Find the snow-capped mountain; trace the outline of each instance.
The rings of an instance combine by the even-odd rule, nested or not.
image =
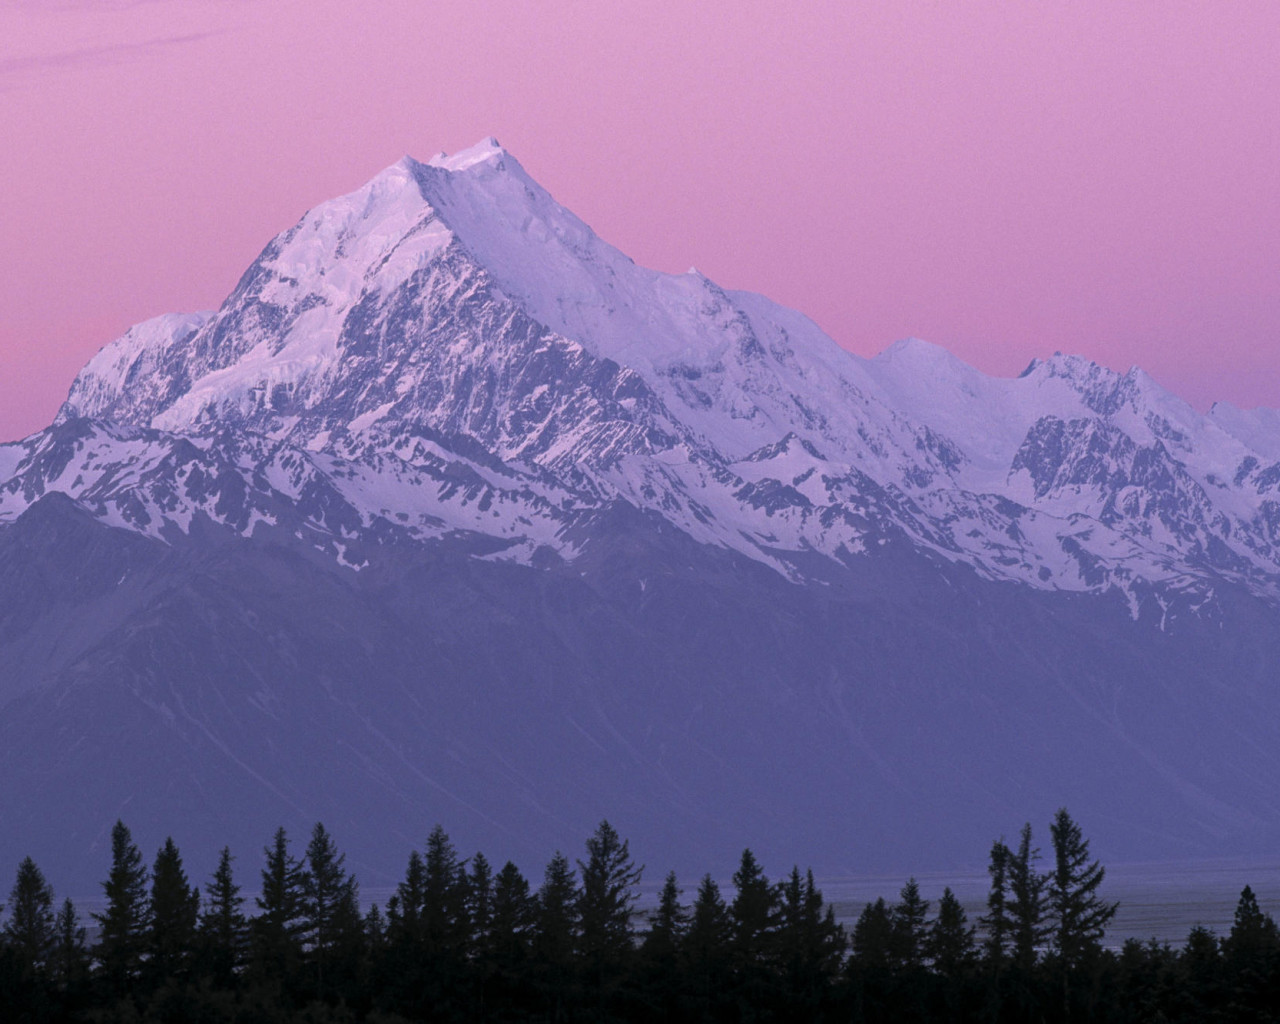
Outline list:
[[[409,581],[407,566],[448,565],[473,585],[481,651],[519,615],[496,589],[555,592],[563,603],[527,641],[578,682],[568,719],[600,749],[651,768],[662,800],[702,807],[710,797],[669,765],[710,698],[695,687],[668,692],[643,672],[687,681],[693,662],[722,682],[731,665],[757,679],[771,715],[817,685],[824,713],[794,715],[773,740],[788,758],[812,731],[844,730],[813,749],[857,762],[896,787],[914,773],[887,751],[906,729],[862,674],[876,664],[902,686],[958,663],[1007,681],[1013,667],[1092,710],[1078,729],[1101,728],[1174,791],[1169,808],[1195,804],[1206,832],[1225,836],[1243,820],[1212,780],[1186,781],[1169,738],[1110,715],[1135,684],[1098,659],[1088,700],[1046,665],[1065,651],[1080,656],[1080,628],[1102,648],[1128,646],[1184,675],[1217,671],[1208,650],[1170,655],[1192,633],[1271,621],[1280,600],[1280,413],[1218,406],[1203,416],[1137,369],[1121,375],[1071,355],[1034,361],[1018,379],[990,378],[923,340],[901,341],[869,361],[843,351],[811,321],[758,295],[726,290],[696,272],[674,276],[639,267],[557,203],[492,139],[457,155],[397,162],[358,191],[318,206],[268,245],[218,311],[153,318],[105,347],[80,373],[50,428],[0,449],[0,569],[9,581],[33,578],[46,603],[0,609],[0,700],[64,706],[78,686],[123,688],[187,746],[205,746],[217,769],[257,780],[297,814],[314,805],[305,786],[294,792],[232,737],[263,727],[214,723],[172,675],[247,714],[277,715],[272,671],[306,694],[316,625],[284,618],[263,634],[273,583],[236,584],[225,568],[264,551],[289,552],[277,571],[325,596],[323,615],[377,621],[347,640],[397,654],[335,654],[337,691],[376,664],[388,677],[400,723],[422,720],[408,665],[431,657],[405,636],[456,622]],[[363,740],[341,739],[379,783],[395,791],[430,758],[355,691],[335,700],[364,718]],[[101,592],[65,591],[21,551],[77,547]],[[511,699],[498,684],[529,654],[507,638],[504,655],[450,654],[465,672],[493,700]],[[704,781],[761,740],[754,720],[732,738],[696,739]],[[1004,706],[1011,691],[978,683],[949,697],[968,707],[973,737],[1004,735],[971,716]],[[1019,655],[983,632],[981,602],[1043,634],[1010,641],[1040,650]],[[245,652],[213,671],[178,640],[180,620],[201,635],[205,656],[234,633]],[[619,671],[637,690],[618,697],[636,722],[624,728],[589,681]],[[943,622],[931,663],[889,634],[914,631],[925,614]],[[620,670],[586,634],[594,615],[637,661]],[[480,729],[474,721],[458,763],[507,757]],[[464,785],[469,814],[510,829],[489,794]],[[675,705],[660,722],[633,698],[657,685]],[[959,740],[935,741],[948,773],[974,756]],[[676,603],[643,628],[614,621],[620,606],[654,615],[665,599]],[[1253,638],[1254,689],[1269,677],[1268,642]],[[1053,777],[1057,739],[1037,747],[1043,791]],[[745,660],[745,624],[775,641]],[[476,695],[458,691],[442,706],[450,723]],[[1010,721],[1033,727],[1037,715],[1017,697]],[[842,618],[870,602],[877,609],[856,628]],[[708,644],[720,654],[715,668],[693,652]],[[1201,737],[1232,735],[1230,715]],[[786,660],[816,675],[801,686]],[[654,643],[689,655],[675,665]],[[726,652],[714,629],[742,640]],[[1176,698],[1199,707],[1208,690]],[[648,744],[665,735],[656,763]]]
[[[838,561],[895,537],[988,575],[1046,589],[1085,590],[1170,585],[1207,591],[1223,575],[1275,596],[1280,565],[1279,442],[1274,421],[1202,416],[1136,369],[1122,376],[1073,356],[1034,362],[1018,380],[990,379],[927,342],[902,341],[869,362],[842,351],[810,321],[757,295],[726,291],[699,274],[667,275],[640,268],[553,200],[491,139],[470,150],[423,164],[406,158],[353,194],[323,204],[271,242],[218,312],[161,317],[138,326],[96,355],[76,380],[54,431],[8,451],[0,518],[13,519],[45,488],[63,491],[106,520],[161,536],[202,512],[244,533],[319,490],[329,494],[324,515],[297,522],[335,553],[351,535],[393,533],[424,539],[463,529],[501,539],[504,557],[528,563],[541,547],[572,560],[572,522],[611,500],[651,509],[699,542],[726,546],[795,576],[793,554],[818,552]],[[80,419],[98,424],[52,460],[47,450],[59,430]],[[237,488],[232,501],[211,480]]]

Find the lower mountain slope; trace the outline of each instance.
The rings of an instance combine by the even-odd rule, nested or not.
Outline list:
[[[748,557],[693,541],[655,515],[618,502],[576,525],[579,558],[538,568],[477,557],[475,536],[359,546],[357,573],[284,530],[260,528],[247,538],[200,520],[173,544],[105,525],[59,493],[46,494],[0,531],[0,792],[5,792],[0,864],[32,854],[63,893],[92,897],[106,868],[110,824],[123,817],[147,851],[172,832],[199,874],[229,842],[250,885],[269,835],[281,823],[300,841],[317,818],[330,827],[367,885],[390,884],[437,820],[463,847],[514,860],[535,876],[554,849],[576,850],[602,816],[614,822],[652,872],[726,870],[748,844],[777,872],[798,860],[822,873],[922,870],[980,863],[992,838],[1069,805],[1109,861],[1263,853],[1280,840],[1280,697],[1274,685],[1280,635],[1276,610],[1239,588],[1221,587],[1212,607],[1177,607],[1135,619],[1121,595],[1060,594],[994,582],[895,542],[836,569],[815,554],[815,583],[797,584]]]

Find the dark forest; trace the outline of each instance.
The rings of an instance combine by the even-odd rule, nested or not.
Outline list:
[[[149,868],[125,823],[114,826],[103,910],[82,921],[70,899],[57,905],[51,885],[30,857],[22,862],[5,907],[0,949],[0,1014],[5,1021],[168,1022],[666,1021],[1065,1022],[1267,1021],[1280,1019],[1280,933],[1248,887],[1242,892],[1229,935],[1194,927],[1181,947],[1130,939],[1114,949],[1103,937],[1117,906],[1102,898],[1104,872],[1068,811],[1060,810],[1050,826],[1050,844],[1043,856],[1027,824],[1014,844],[992,843],[986,911],[973,921],[948,888],[934,904],[908,879],[895,903],[869,902],[847,933],[808,873],[797,868],[773,882],[748,848],[724,892],[709,874],[687,890],[669,873],[655,907],[637,911],[641,868],[616,830],[603,821],[574,860],[556,852],[535,885],[510,861],[497,869],[480,853],[464,860],[439,825],[409,858],[404,878],[385,905],[362,910],[357,883],[330,833],[320,823],[297,854],[283,829],[266,845],[254,898],[243,895],[227,848],[203,891],[187,877],[178,847],[166,840]]]

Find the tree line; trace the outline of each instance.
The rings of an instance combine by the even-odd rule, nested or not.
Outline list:
[[[496,871],[482,853],[464,860],[439,825],[409,857],[404,877],[384,906],[361,910],[357,882],[328,831],[319,823],[299,856],[282,828],[264,849],[259,894],[250,903],[235,880],[232,854],[225,847],[203,892],[188,879],[177,845],[166,839],[149,868],[123,822],[112,830],[111,862],[92,944],[71,900],[56,905],[52,887],[30,857],[20,863],[0,931],[0,1016],[7,1021],[251,1022],[582,1021],[859,1021],[874,1022],[1263,1021],[1280,1019],[1280,932],[1246,887],[1226,937],[1197,926],[1182,948],[1130,939],[1118,952],[1103,947],[1103,932],[1117,910],[1099,894],[1105,872],[1066,809],[1050,825],[1051,851],[1044,864],[1028,824],[1014,846],[998,839],[989,853],[990,887],[984,913],[972,924],[951,889],[944,889],[934,914],[912,878],[894,902],[868,902],[847,934],[808,873],[798,869],[771,883],[751,849],[744,850],[727,894],[708,873],[687,900],[674,873],[667,875],[655,908],[636,912],[641,873],[624,840],[604,821],[587,841],[582,859],[553,855],[537,888],[509,861]]]

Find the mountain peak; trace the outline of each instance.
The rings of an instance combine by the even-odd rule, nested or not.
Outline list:
[[[427,162],[429,166],[455,172],[464,170],[481,163],[494,160],[506,155],[506,151],[494,137],[490,136],[471,146],[451,155],[441,152]]]
[[[1086,387],[1096,387],[1103,384],[1114,386],[1122,380],[1122,375],[1084,356],[1055,351],[1052,356],[1046,359],[1033,358],[1018,378],[1064,379],[1078,389]]]
[[[981,372],[942,346],[915,337],[897,340],[869,361],[873,371],[882,383],[896,392],[905,384],[915,381],[944,382],[971,392],[985,376]]]
[[[964,362],[942,346],[916,337],[907,337],[894,342],[874,357],[875,362],[884,365],[902,362],[915,366],[940,366]]]
[[[1065,381],[1075,390],[1088,398],[1102,395],[1139,396],[1162,403],[1171,400],[1183,405],[1182,400],[1172,395],[1139,366],[1132,366],[1123,374],[1083,356],[1056,352],[1047,360],[1033,359],[1019,378],[1036,377],[1043,379],[1058,378]]]

